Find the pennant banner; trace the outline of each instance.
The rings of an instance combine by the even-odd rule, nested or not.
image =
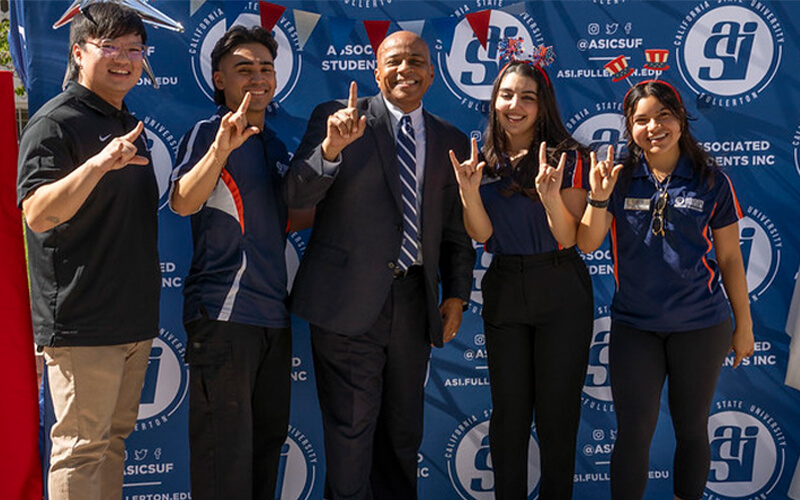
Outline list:
[[[280,19],[286,7],[259,0],[259,9],[261,22],[261,26],[271,32]]]
[[[483,48],[487,49],[487,43],[490,19],[491,14],[491,10],[477,11],[479,12],[469,13],[465,16],[478,40]]]
[[[293,14],[295,26],[297,31],[299,48],[302,50],[316,26],[321,16],[320,14],[294,9]]]
[[[378,48],[386,36],[391,22],[389,21],[375,21],[365,20],[363,23],[369,40],[373,50],[373,54],[377,55]]]

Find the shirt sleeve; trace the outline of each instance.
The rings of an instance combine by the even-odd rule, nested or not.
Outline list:
[[[715,206],[709,224],[712,229],[719,229],[727,226],[739,220],[743,215],[732,183],[729,177],[724,173],[718,173],[715,186],[717,193],[715,200]]]
[[[198,123],[182,137],[179,145],[176,165],[172,172],[171,179],[171,184],[173,184],[184,175],[189,172],[206,153],[213,141],[216,131],[215,122],[203,121]]]
[[[50,118],[44,117],[30,123],[22,135],[18,163],[17,190],[17,204],[21,207],[23,200],[38,187],[45,184],[51,183],[64,177],[76,167],[73,153],[70,148],[71,143],[61,125]]]

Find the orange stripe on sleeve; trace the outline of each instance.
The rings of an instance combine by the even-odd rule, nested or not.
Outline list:
[[[230,191],[234,201],[239,219],[242,234],[245,233],[243,210],[243,204],[240,192],[236,183],[227,170],[223,168],[221,172],[221,178]]]
[[[612,250],[612,254],[614,266],[614,276],[616,284],[616,290],[619,291],[618,261],[617,248],[617,244],[616,217],[612,221],[610,231]]]

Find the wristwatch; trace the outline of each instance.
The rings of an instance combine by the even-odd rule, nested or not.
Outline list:
[[[587,203],[591,206],[597,208],[607,208],[609,204],[610,198],[601,201],[592,199],[591,194],[592,193],[588,193],[587,196]]]

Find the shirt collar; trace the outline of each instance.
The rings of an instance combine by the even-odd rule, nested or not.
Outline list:
[[[74,80],[69,82],[65,91],[74,96],[89,107],[107,116],[123,116],[129,114],[126,104],[123,101],[122,109],[118,109],[103,99],[98,95]]]
[[[687,155],[682,154],[679,159],[677,164],[671,175],[687,179],[691,179],[693,176],[693,170],[691,165],[691,161]],[[633,178],[650,177],[650,170],[644,155],[642,155],[639,162],[635,167],[633,173]]]
[[[411,119],[413,128],[416,130],[423,124],[423,106],[422,104],[414,110],[408,113],[405,113],[399,108],[390,102],[381,93],[381,98],[382,98],[390,115],[393,129],[396,129],[402,116],[407,114]]]

